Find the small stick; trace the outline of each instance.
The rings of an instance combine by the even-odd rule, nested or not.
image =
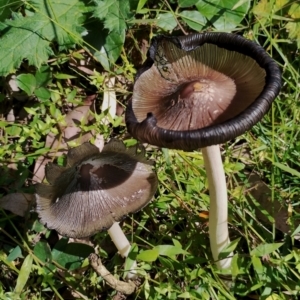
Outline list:
[[[128,295],[133,294],[136,288],[135,284],[131,281],[127,282],[121,281],[115,278],[105,267],[102,263],[101,259],[94,253],[90,254],[89,259],[90,264],[96,272],[98,274],[102,277],[108,285],[117,291],[123,294]]]

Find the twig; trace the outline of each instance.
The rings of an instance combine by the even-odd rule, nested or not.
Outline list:
[[[127,282],[124,282],[117,279],[108,271],[102,263],[101,260],[96,254],[92,253],[91,255],[90,253],[89,260],[90,264],[97,273],[105,280],[108,285],[117,291],[127,295],[133,294],[136,288],[135,284],[131,281]]]
[[[175,16],[175,14],[167,0],[164,0],[165,3],[172,13],[177,24],[181,30],[184,34],[184,35],[188,35],[188,34],[184,29],[177,18],[177,16]]]

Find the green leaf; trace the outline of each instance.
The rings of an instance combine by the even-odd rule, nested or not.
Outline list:
[[[31,96],[33,93],[36,87],[36,78],[31,74],[21,74],[16,77],[17,81],[16,81],[19,88],[26,92],[27,94],[27,95]]]
[[[147,0],[139,0],[136,11],[138,12],[136,13],[140,13],[140,12],[143,8],[144,6],[147,2]]]
[[[238,238],[234,240],[229,243],[229,245],[228,245],[223,249],[219,255],[219,259],[222,259],[228,257],[228,255],[230,255],[236,248],[241,238]]]
[[[72,75],[60,73],[56,74],[54,74],[54,77],[58,79],[73,79],[78,77]]]
[[[181,254],[188,254],[188,252],[184,250],[180,247],[171,245],[160,245],[153,248],[156,249],[158,251],[159,255],[163,255],[172,258],[176,255]]]
[[[290,8],[288,13],[291,17],[293,20],[294,18],[293,22],[288,22],[286,26],[286,30],[287,28],[289,38],[292,39],[296,40],[298,48],[300,48],[300,3],[293,3],[293,4]]]
[[[148,262],[152,262],[156,260],[158,258],[159,254],[158,250],[154,248],[155,249],[147,250],[141,252],[137,255],[137,259],[143,261]]]
[[[7,126],[5,129],[6,133],[10,136],[15,137],[19,137],[22,131],[22,128],[18,126],[13,125],[11,126]]]
[[[274,1],[264,0],[260,0],[253,8],[253,12],[260,21],[260,23],[265,24],[267,20],[271,20],[276,16],[275,14],[286,7],[290,0],[278,0]],[[279,15],[283,15],[280,12]]]
[[[179,0],[178,3],[180,7],[189,7],[194,5],[198,2],[200,1],[198,0]]]
[[[165,269],[172,270],[174,270],[175,269],[171,261],[170,260],[170,259],[162,257],[161,255],[159,258],[158,256],[159,261]]]
[[[262,275],[265,271],[265,270],[261,262],[260,258],[256,256],[252,256],[251,258],[252,260],[252,264],[254,268],[254,269],[258,275]]]
[[[100,20],[104,20],[104,27],[110,31],[114,31],[116,33],[122,33],[126,30],[127,26],[126,25],[126,21],[130,19],[133,15],[130,10],[130,0],[94,0],[97,6],[94,12],[93,16],[100,19]]]
[[[289,173],[293,175],[293,176],[300,177],[300,172],[296,171],[296,170],[289,167],[283,164],[277,162],[273,162],[273,165],[279,168],[284,171]]]
[[[0,0],[0,22],[4,21],[4,20],[9,18],[11,15],[13,10],[14,10],[18,7],[22,5],[22,2],[17,1],[13,0]]]
[[[216,29],[230,31],[237,27],[245,16],[250,6],[250,0],[245,1],[239,6],[240,0],[212,0],[208,1],[199,1],[196,5],[199,12],[209,20]]]
[[[43,241],[39,241],[35,246],[34,249],[34,253],[40,260],[44,262],[48,262],[52,260],[51,250],[48,244],[49,243],[47,243]]]
[[[194,298],[191,294],[191,293],[187,291],[183,293],[178,295],[178,298],[190,299]]]
[[[291,237],[293,237],[299,233],[300,231],[300,225],[298,225],[298,226],[291,235]]]
[[[180,14],[180,15],[185,22],[186,22],[189,27],[197,31],[200,31],[206,23],[206,18],[198,11],[190,11],[186,10],[188,11],[182,11]]]
[[[17,258],[23,258],[22,251],[20,247],[18,246],[16,246],[10,253],[7,258],[8,261],[13,261]]]
[[[252,250],[250,254],[255,256],[260,257],[270,254],[279,248],[284,244],[282,243],[274,243],[270,244],[266,243],[267,244],[262,244],[257,247],[256,248]]]
[[[49,66],[41,66],[37,71],[35,75],[36,81],[36,83],[37,87],[46,86],[51,82],[52,76]]]
[[[120,55],[125,39],[125,31],[124,31],[120,33],[119,34],[114,32],[110,33],[107,37],[103,46],[107,54],[109,59],[110,59],[111,63],[113,63],[117,60]]]
[[[49,90],[44,87],[41,87],[37,89],[34,91],[34,93],[40,100],[46,100],[50,99],[51,94]]]
[[[18,276],[16,285],[15,289],[15,293],[20,294],[22,291],[27,282],[31,271],[33,259],[33,257],[29,254],[24,260]]]
[[[15,71],[24,59],[28,60],[29,64],[39,68],[48,58],[53,52],[50,46],[51,41],[56,41],[61,49],[65,49],[74,45],[76,41],[81,40],[81,34],[83,31],[82,23],[84,19],[83,13],[86,9],[83,2],[76,0],[50,0],[46,1],[34,0],[30,0],[30,4],[34,12],[33,14],[29,14],[25,17],[15,16],[15,19],[5,21],[5,30],[2,31],[2,35],[0,39],[0,76],[4,76]]]
[[[65,268],[69,270],[73,270],[76,269],[81,266],[82,263],[84,259],[88,257],[90,254],[94,252],[94,250],[92,247],[85,244],[77,243],[68,243],[68,239],[61,239],[55,246],[52,251],[52,257],[53,261],[55,261],[60,265]]]
[[[103,28],[103,26],[99,20],[94,20],[89,24],[87,25],[88,35],[84,37],[85,41],[89,44],[88,49],[94,56],[102,65],[106,70],[110,70],[112,64],[119,58],[125,39],[125,29],[122,33],[112,32],[108,33],[108,30]],[[99,36],[98,31],[93,30],[93,28],[99,28],[99,31],[101,31],[101,36]]]
[[[173,14],[169,12],[166,13],[158,14],[157,21],[156,25],[166,31],[172,31],[177,25],[177,23]]]
[[[132,269],[132,268],[136,263],[136,259],[138,252],[138,246],[136,244],[132,244],[131,247],[130,252],[127,258],[126,259],[124,268],[125,270],[124,274],[124,278],[126,278],[128,273],[130,273],[127,271]]]

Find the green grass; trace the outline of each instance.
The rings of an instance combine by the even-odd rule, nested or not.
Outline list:
[[[300,296],[300,245],[299,241],[300,207],[300,147],[299,134],[300,106],[299,102],[300,88],[299,81],[300,75],[299,36],[294,35],[293,26],[299,26],[299,17],[291,12],[292,7],[299,4],[295,1],[267,1],[253,1],[245,11],[245,16],[234,20],[235,27],[230,30],[258,42],[277,61],[282,70],[283,86],[269,113],[251,131],[236,139],[221,146],[228,186],[230,233],[231,240],[237,242],[231,272],[233,281],[230,288],[223,283],[224,274],[215,268],[209,248],[208,229],[209,196],[202,155],[200,151],[190,153],[147,146],[147,156],[154,161],[159,180],[159,187],[154,199],[146,208],[122,222],[122,228],[135,246],[131,256],[136,258],[142,275],[136,293],[128,297],[132,299],[295,299]],[[95,100],[92,106],[94,121],[87,122],[80,117],[76,123],[81,135],[92,132],[90,139],[93,143],[97,134],[101,134],[107,142],[112,136],[124,140],[129,145],[135,142],[127,133],[123,118],[124,109],[131,94],[134,77],[146,56],[147,47],[152,37],[158,34],[175,34],[197,30],[224,30],[216,23],[191,21],[191,15],[186,19],[182,18],[182,11],[198,11],[194,1],[136,1],[137,11],[126,21],[126,38],[118,53],[108,54],[109,70],[105,70],[99,62],[86,51],[87,41],[79,41],[67,49],[60,48],[57,41],[52,42],[53,55],[44,64],[44,72],[28,64],[25,59],[17,69],[15,75],[32,74],[38,84],[31,85],[31,92],[24,87],[16,93],[9,91],[8,84],[12,74],[0,78],[0,204],[4,197],[13,193],[34,194],[33,170],[38,157],[47,156],[63,165],[64,155],[57,159],[48,153],[58,151],[62,141],[67,122],[65,116],[83,104],[87,96],[93,96]],[[99,233],[89,239],[89,246],[80,241],[73,241],[74,252],[67,248],[65,239],[60,240],[56,232],[47,230],[40,222],[32,204],[24,216],[19,216],[0,208],[0,299],[112,299],[116,294],[89,265],[87,255],[93,251],[100,255],[103,263],[112,274],[122,279],[124,271],[124,261],[117,253],[106,232]],[[107,111],[101,111],[105,81],[110,75],[117,78],[115,87],[120,115],[106,123]],[[19,6],[11,8],[16,14],[23,15],[31,8],[27,2],[20,2]],[[46,142],[50,134],[57,136],[58,145],[53,150]],[[81,143],[76,139],[67,143],[70,148]],[[0,12],[5,6],[6,1],[0,1]],[[14,118],[10,120],[7,115],[13,111]],[[21,204],[17,202],[13,205],[19,208]],[[94,33],[101,35],[101,28]],[[103,35],[107,33],[102,25]],[[96,71],[92,76],[88,71]],[[168,15],[170,21],[164,22]]]

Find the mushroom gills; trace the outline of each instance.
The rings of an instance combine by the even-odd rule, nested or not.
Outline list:
[[[138,152],[136,147],[126,149],[126,147],[112,142],[100,153],[96,146],[84,144],[73,149],[67,156],[67,167],[58,167],[53,164],[47,165],[46,176],[50,184],[40,184],[36,185],[37,199],[37,210],[42,222],[49,228],[57,230],[62,235],[79,238],[89,236],[97,232],[110,228],[114,223],[122,220],[130,213],[134,213],[142,208],[150,201],[156,190],[157,184],[157,178],[152,168],[152,163],[148,161]],[[82,150],[90,149],[86,156],[82,155]],[[78,152],[80,159],[75,156]]]
[[[132,102],[133,111],[138,121],[142,122],[150,111],[157,120],[157,126],[170,130],[183,131],[204,128],[208,126],[219,124],[235,117],[255,101],[262,91],[265,85],[266,71],[259,66],[254,59],[241,53],[219,47],[213,44],[207,43],[188,52],[178,48],[175,44],[169,41],[162,40],[158,45],[155,61],[151,68],[141,74],[135,84]]]

